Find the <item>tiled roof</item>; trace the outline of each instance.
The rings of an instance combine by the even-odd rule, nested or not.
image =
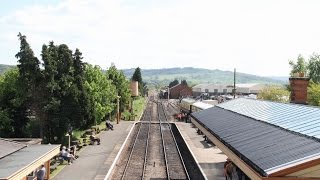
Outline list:
[[[202,111],[192,114],[193,117],[231,150],[240,158],[262,175],[265,176],[289,167],[316,159],[320,158],[320,141],[313,137],[300,133],[293,132],[289,127],[290,126],[306,124],[317,119],[315,116],[316,112],[320,112],[318,108],[306,106],[270,102],[264,101],[245,99],[236,99]],[[310,129],[319,125],[315,123],[313,125],[309,124]],[[286,128],[282,127],[283,123]]]

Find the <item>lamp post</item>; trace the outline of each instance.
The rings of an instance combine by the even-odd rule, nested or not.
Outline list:
[[[70,137],[69,133],[65,133],[67,134],[64,136],[68,136],[68,150],[70,147]]]
[[[170,95],[170,88],[171,87],[167,86],[168,90],[167,94],[168,94],[167,99],[168,107],[169,105],[169,101],[170,97],[169,99]]]
[[[120,104],[120,100],[119,100],[121,96],[117,96],[117,124],[119,124],[120,118],[120,106],[119,108]]]
[[[68,147],[70,150],[70,142],[72,134],[73,127],[69,124],[68,127],[66,136],[68,136]]]

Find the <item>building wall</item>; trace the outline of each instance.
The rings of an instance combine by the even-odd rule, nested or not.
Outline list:
[[[300,171],[287,175],[289,176],[298,177],[305,177],[320,178],[320,165],[316,165],[318,166],[314,166]]]
[[[193,96],[198,96],[202,93],[208,93],[210,96],[215,95],[231,94],[233,91],[233,85],[221,84],[201,84],[192,88],[193,94]],[[266,86],[263,84],[238,84],[237,83],[236,88],[237,93],[244,94],[257,94]]]
[[[192,96],[192,89],[186,85],[182,84],[180,84],[175,86],[171,88],[170,87],[170,91],[169,93],[170,99],[177,99],[182,96]]]

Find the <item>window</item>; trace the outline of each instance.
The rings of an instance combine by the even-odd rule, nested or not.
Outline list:
[[[214,89],[214,93],[218,93],[218,89]]]
[[[205,89],[205,93],[208,93],[209,91],[209,89]]]
[[[227,93],[227,89],[223,89],[223,93]]]

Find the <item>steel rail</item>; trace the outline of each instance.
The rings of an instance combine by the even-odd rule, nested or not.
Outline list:
[[[166,153],[165,145],[163,135],[162,127],[162,123],[160,117],[160,106],[158,101],[157,105],[158,113],[157,111],[160,128],[160,131],[162,143],[163,150],[165,163],[166,165],[166,170],[167,178],[168,180],[170,179],[169,176],[170,178],[168,163]]]
[[[134,150],[136,145],[136,143],[138,139],[139,135],[141,131],[142,125],[144,123],[140,122],[141,124],[140,126],[136,137],[132,148],[127,162],[126,161],[125,169],[122,175],[121,180],[123,180],[125,178],[129,164],[130,161]],[[147,110],[146,108],[143,114],[143,119],[145,118],[146,114],[145,114]],[[144,172],[141,173],[144,174]]]
[[[144,179],[145,172],[147,159],[148,152],[149,140],[149,139],[150,134],[151,122],[152,117],[151,108],[149,113],[150,115],[149,123],[148,132],[145,151],[144,163],[142,177],[141,179]]]
[[[186,174],[188,180],[190,180],[189,174],[184,163],[183,159],[178,146],[176,141],[174,137],[174,135],[167,119],[167,116],[164,110],[163,104],[161,102],[163,112],[164,112],[165,117],[166,121],[165,124],[166,122],[169,126],[170,131],[172,136],[175,143],[175,145],[177,149],[180,159]]]

